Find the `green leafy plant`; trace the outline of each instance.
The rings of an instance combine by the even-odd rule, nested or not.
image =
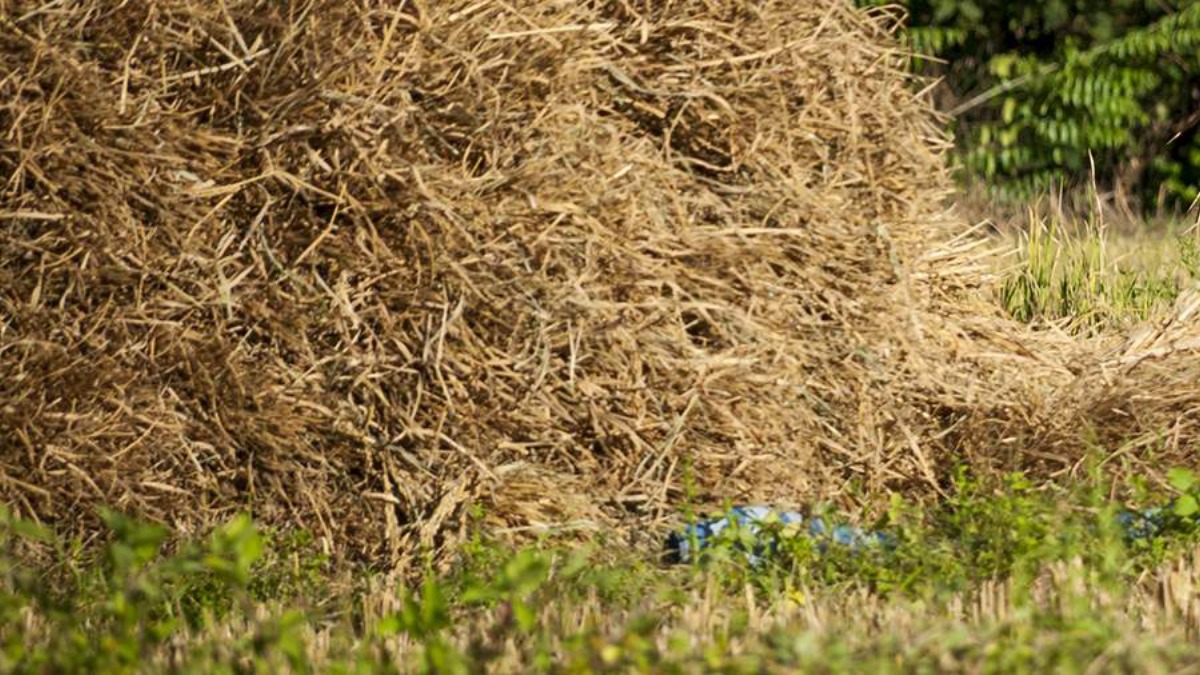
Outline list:
[[[1067,487],[1035,484],[1020,474],[976,476],[961,468],[938,503],[915,503],[897,496],[869,527],[890,533],[890,545],[856,550],[826,545],[778,523],[761,534],[774,542],[764,564],[749,564],[744,547],[762,542],[732,528],[702,564],[664,567],[642,560],[638,551],[560,550],[540,545],[517,550],[480,533],[449,573],[427,572],[417,585],[369,590],[364,584],[329,583],[334,571],[324,563],[297,575],[295,557],[313,543],[307,535],[263,532],[241,516],[197,540],[179,540],[164,528],[105,512],[110,538],[96,555],[81,557],[46,529],[0,512],[0,672],[331,672],[340,673],[601,672],[928,671],[954,669],[1007,673],[1052,670],[1103,658],[1130,671],[1143,662],[1170,669],[1200,662],[1200,651],[1179,642],[1137,639],[1126,616],[1141,578],[1165,561],[1177,560],[1200,540],[1200,481],[1190,470],[1170,470],[1164,483],[1144,481],[1138,496],[1160,506],[1153,540],[1133,540],[1116,524],[1111,485],[1095,467],[1084,480]],[[962,613],[1004,586],[1006,605],[973,621]],[[806,622],[794,608],[809,605],[828,630]],[[831,525],[845,521],[830,509],[815,509]],[[289,607],[269,592],[299,594]],[[367,605],[387,607],[381,612],[349,611]],[[344,609],[330,612],[315,609],[330,601]],[[345,572],[354,578],[368,571],[358,568]]]
[[[736,587],[750,582],[772,595],[789,594],[800,588],[846,589],[864,587],[884,596],[933,598],[967,592],[985,582],[1006,579],[1026,585],[1047,566],[1081,556],[1097,577],[1115,583],[1178,552],[1200,535],[1200,485],[1189,471],[1175,470],[1169,475],[1177,495],[1169,504],[1149,513],[1153,528],[1142,535],[1120,524],[1118,506],[1107,499],[1108,490],[1099,477],[1067,490],[1038,486],[1019,473],[983,480],[958,471],[949,498],[935,505],[916,505],[895,496],[887,513],[867,528],[888,534],[887,545],[849,547],[836,545],[808,535],[806,529],[767,522],[756,532],[732,525],[715,538],[705,564]],[[773,551],[758,565],[745,564],[745,550]],[[822,514],[826,523],[839,524],[834,513]],[[1165,504],[1165,494],[1154,499]]]
[[[0,569],[8,572],[4,577],[2,606],[8,611],[34,611],[53,626],[35,644],[8,630],[0,630],[7,648],[0,670],[35,672],[136,672],[145,658],[189,627],[197,627],[221,613],[228,613],[239,598],[244,598],[263,549],[263,538],[247,516],[239,516],[216,530],[204,541],[183,544],[173,553],[166,552],[170,532],[160,526],[134,520],[108,509],[100,515],[112,534],[99,559],[92,562],[64,560],[65,550],[48,531],[0,513],[0,540],[6,545]],[[19,541],[38,543],[43,555],[56,557],[60,561],[34,576],[20,560],[31,553],[17,551]],[[272,645],[286,645],[286,639],[271,640]]]

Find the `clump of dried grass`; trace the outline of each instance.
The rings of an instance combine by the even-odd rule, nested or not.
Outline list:
[[[970,239],[952,240],[940,131],[891,41],[892,18],[859,12],[839,1],[408,2],[79,2],[63,6],[0,0],[0,449],[0,495],[30,515],[66,523],[104,502],[190,531],[247,505],[264,521],[310,527],[337,551],[400,562],[453,543],[471,502],[483,503],[492,525],[516,531],[560,525],[650,524],[676,508],[688,474],[703,499],[839,499],[856,479],[872,494],[889,488],[936,491],[949,463],[965,456],[1018,465],[1045,455],[1077,460],[1081,419],[1105,424],[1123,438],[1150,431],[1198,399],[1194,384],[1159,385],[1076,362],[1094,350],[981,316],[963,288],[972,285]],[[1151,410],[1108,423],[1125,401]]]

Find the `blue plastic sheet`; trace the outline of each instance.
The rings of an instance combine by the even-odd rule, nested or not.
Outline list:
[[[892,537],[884,533],[870,531],[848,525],[828,526],[820,516],[808,518],[798,512],[777,510],[766,506],[740,506],[731,508],[725,516],[697,522],[671,534],[668,544],[669,551],[678,562],[690,562],[695,552],[710,547],[731,527],[755,542],[747,552],[750,563],[758,563],[762,556],[770,553],[769,544],[773,537],[767,542],[761,541],[764,528],[776,529],[784,536],[808,536],[816,541],[819,549],[831,544],[857,550],[864,547],[885,546],[892,543]]]
[[[667,544],[669,556],[678,562],[691,562],[698,552],[710,547],[732,528],[736,529],[735,546],[744,550],[750,564],[757,564],[772,552],[771,547],[779,538],[775,535],[765,535],[766,531],[778,532],[780,536],[808,536],[814,540],[820,552],[830,545],[846,547],[853,551],[874,547],[889,547],[895,542],[894,537],[886,532],[878,532],[847,525],[828,526],[820,516],[807,517],[797,512],[775,509],[766,505],[734,506],[724,516],[698,521],[670,534]],[[1120,511],[1116,516],[1116,522],[1127,538],[1132,540],[1153,538],[1161,532],[1167,511],[1158,507],[1139,511]]]

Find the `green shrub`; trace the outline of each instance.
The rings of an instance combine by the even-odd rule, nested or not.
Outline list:
[[[917,67],[926,73],[945,77],[953,99],[947,105],[956,115],[962,169],[1004,195],[1029,199],[1055,185],[1083,185],[1094,167],[1101,183],[1122,180],[1151,200],[1161,195],[1184,205],[1196,199],[1200,185],[1200,139],[1195,112],[1200,101],[1200,4],[1193,0],[1170,3],[1141,0],[1051,0],[1044,2],[977,0],[900,0],[909,15],[908,39],[914,50],[938,57],[936,61],[917,59]],[[889,0],[858,0],[865,5],[897,4]]]

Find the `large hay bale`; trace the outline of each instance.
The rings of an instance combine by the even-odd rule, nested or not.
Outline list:
[[[862,13],[843,1],[347,2],[329,0],[121,3],[81,1],[43,12],[39,3],[0,0],[0,346],[0,496],[26,513],[65,524],[105,503],[192,530],[247,506],[268,523],[310,527],[337,551],[396,561],[451,541],[472,501],[484,504],[493,525],[515,531],[555,524],[646,523],[674,509],[689,473],[701,498],[837,498],[857,478],[870,492],[923,485],[932,490],[961,447],[987,452],[974,430],[995,428],[1000,396],[969,390],[981,357],[961,299],[963,253],[946,241],[944,143],[930,110],[911,87],[887,17]],[[994,390],[1028,391],[1030,382],[1062,382],[1063,367],[1014,386],[1003,368],[987,370]],[[998,426],[1022,426],[1017,402]]]

